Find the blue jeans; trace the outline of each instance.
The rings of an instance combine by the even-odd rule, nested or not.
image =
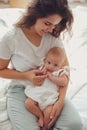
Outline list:
[[[25,101],[26,97],[24,93],[24,91],[25,87],[21,85],[22,86],[9,87],[7,98],[7,110],[9,115],[10,121],[11,119],[12,129],[15,130],[40,130],[39,126],[37,124],[37,117],[33,115],[33,114],[28,111],[27,110],[25,107]],[[54,127],[49,130],[81,130],[81,121],[78,113],[75,109],[74,107],[68,99],[65,102],[65,104],[63,109],[59,117],[58,118],[58,119],[54,125]]]

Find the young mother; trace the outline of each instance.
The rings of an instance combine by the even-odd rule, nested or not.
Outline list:
[[[25,87],[24,82],[29,81],[36,85],[41,85],[46,77],[46,75],[42,76],[38,76],[38,73],[40,73],[40,70],[36,70],[35,68],[39,66],[42,58],[46,55],[49,49],[56,46],[64,48],[63,47],[63,45],[59,37],[62,31],[70,29],[73,19],[72,13],[69,9],[68,5],[67,0],[32,0],[32,2],[29,6],[26,12],[20,21],[7,33],[5,35],[2,39],[0,43],[0,77],[11,79],[12,79],[12,81],[8,91],[7,104],[7,108],[10,120],[11,120],[13,130],[40,130],[40,128],[37,123],[37,117],[27,111],[24,105],[26,98],[24,91]],[[57,130],[81,130],[81,123],[80,118],[77,112],[69,100],[65,100],[65,96],[68,84],[68,80],[69,80],[66,75],[63,75],[59,80],[59,86],[62,79],[62,85],[66,87],[60,87],[60,96],[58,101],[54,104],[52,112],[50,114],[50,121],[48,125],[48,129]],[[66,58],[63,65],[65,66],[69,65],[66,56]],[[7,67],[11,61],[12,67],[12,68]]]

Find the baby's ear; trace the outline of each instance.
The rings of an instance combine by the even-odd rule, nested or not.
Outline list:
[[[44,58],[44,65],[46,61],[46,58]]]
[[[44,57],[43,60],[44,63],[46,61],[46,57]]]

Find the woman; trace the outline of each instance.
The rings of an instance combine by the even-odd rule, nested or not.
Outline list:
[[[24,105],[24,103],[26,99],[24,92],[25,87],[24,82],[30,81],[35,85],[41,85],[44,81],[47,75],[42,76],[38,76],[38,74],[42,72],[41,71],[36,69],[35,68],[39,66],[41,60],[46,54],[50,48],[58,46],[63,48],[63,45],[59,37],[62,31],[70,29],[73,19],[72,14],[69,9],[68,5],[67,0],[33,0],[33,1],[29,6],[26,12],[20,21],[3,37],[1,42],[0,45],[0,77],[13,79],[12,80],[8,92],[7,104],[7,108],[10,120],[11,120],[13,130],[40,130],[40,128],[37,124],[37,117],[36,117],[27,111]],[[81,130],[81,122],[79,116],[77,112],[68,100],[65,101],[65,96],[68,84],[68,80],[67,76],[63,75],[60,80],[62,80],[62,84],[66,86],[62,87],[61,86],[59,99],[54,105],[52,111],[50,115],[50,121],[48,125],[48,129],[52,129],[71,130]],[[63,66],[68,65],[67,57],[66,56]],[[7,67],[11,61],[12,67],[12,68]],[[60,86],[60,81],[59,84]]]

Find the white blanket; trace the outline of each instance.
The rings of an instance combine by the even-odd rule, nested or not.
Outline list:
[[[11,124],[9,120],[9,118],[7,113],[6,104],[6,96],[8,88],[8,83],[9,85],[10,80],[8,80],[0,78],[0,130],[11,130]],[[2,38],[2,37],[6,32],[12,25],[12,24],[16,22],[21,15],[23,13],[24,9],[13,8],[9,9],[11,8],[7,9],[9,8],[5,9],[0,9],[0,31],[1,29],[0,34],[0,38]]]
[[[0,78],[0,130],[11,130],[11,124],[8,117],[6,106],[6,96],[8,88],[10,81],[11,80],[8,80]]]

